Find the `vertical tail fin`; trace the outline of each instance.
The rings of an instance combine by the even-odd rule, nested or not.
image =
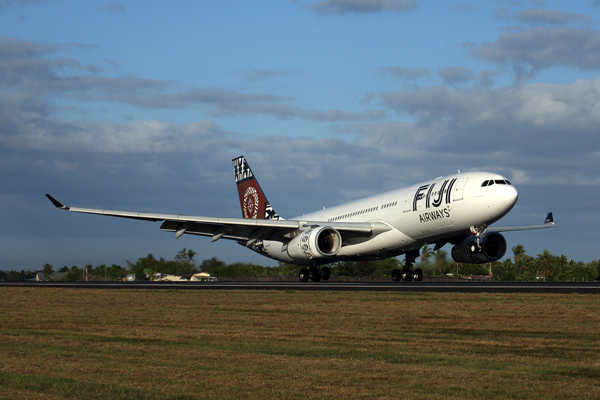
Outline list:
[[[238,192],[243,217],[249,219],[272,219],[277,220],[281,219],[278,214],[274,211],[261,188],[244,156],[240,156],[232,160],[234,174]]]

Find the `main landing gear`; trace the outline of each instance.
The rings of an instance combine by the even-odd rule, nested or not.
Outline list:
[[[315,266],[311,266],[311,267],[307,269],[305,268],[301,269],[299,273],[299,278],[301,282],[306,282],[310,279],[314,282],[318,282],[322,280],[329,280],[330,276],[330,270],[327,266],[320,269]]]
[[[402,270],[396,269],[392,270],[392,280],[395,281],[421,281],[423,278],[423,271],[419,268],[413,270],[412,267],[413,264],[419,254],[419,250],[413,250],[406,253],[406,257],[405,266]]]

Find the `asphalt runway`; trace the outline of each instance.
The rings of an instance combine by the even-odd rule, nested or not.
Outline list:
[[[0,287],[61,288],[69,289],[84,288],[105,289],[186,290],[273,290],[314,291],[376,291],[399,292],[445,292],[468,293],[523,293],[600,294],[600,281],[586,282],[321,282],[317,283],[311,282],[304,283],[298,282],[158,282],[143,281],[129,282],[96,282],[0,282]]]

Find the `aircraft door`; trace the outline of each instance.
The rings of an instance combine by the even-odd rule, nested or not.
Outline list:
[[[453,201],[456,201],[463,200],[464,196],[464,190],[465,184],[468,179],[469,178],[461,178],[456,181],[456,182],[453,187]]]
[[[416,190],[412,190],[408,192],[406,197],[404,201],[404,213],[412,211],[413,207],[413,198],[415,194]]]

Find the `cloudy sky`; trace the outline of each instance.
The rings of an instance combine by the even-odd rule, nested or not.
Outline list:
[[[513,1],[339,0],[195,1],[162,2],[132,1],[0,0],[0,270],[38,269],[46,262],[57,267],[101,263],[123,265],[149,253],[170,259],[183,247],[195,249],[200,260],[214,256],[229,262],[243,261],[274,265],[233,242],[187,236],[178,239],[158,230],[160,224],[57,211],[43,195],[48,192],[69,206],[216,216],[241,217],[230,159],[245,154],[278,214],[287,217],[460,171],[485,170],[506,175],[519,190],[520,200],[502,224],[541,223],[547,212],[553,211],[560,228],[544,231],[506,233],[509,247],[522,243],[531,255],[547,250],[586,262],[600,258],[597,248],[600,240],[600,1]]]

